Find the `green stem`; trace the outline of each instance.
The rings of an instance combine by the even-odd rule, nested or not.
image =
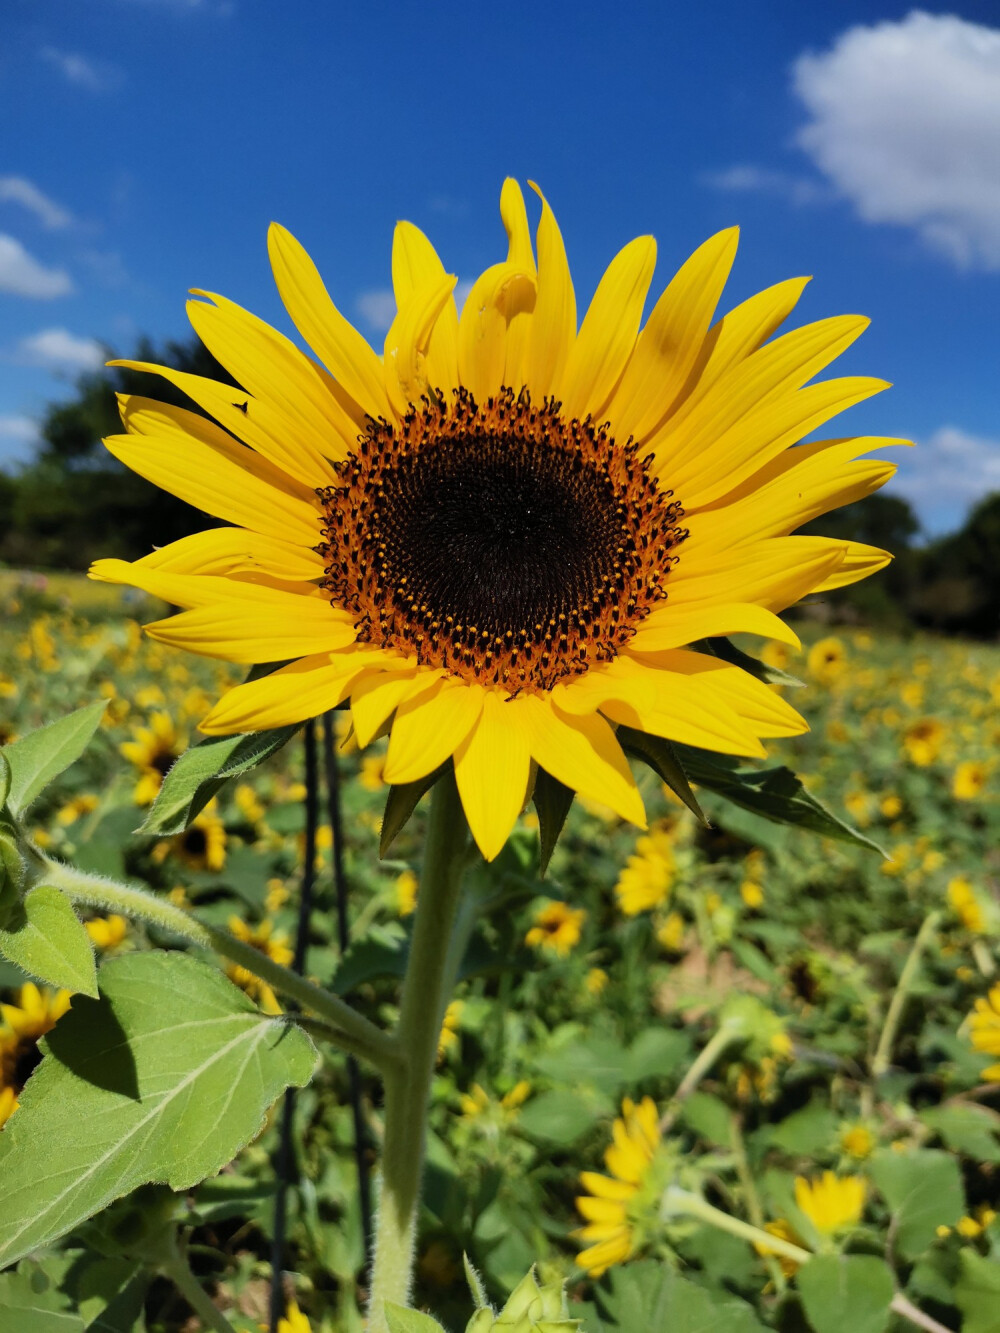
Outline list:
[[[86,873],[55,861],[47,860],[40,881],[61,889],[73,900],[142,919],[201,947],[212,949],[266,982],[274,989],[329,1022],[338,1034],[338,1043],[353,1054],[362,1056],[384,1072],[400,1064],[400,1048],[393,1038],[354,1010],[338,997],[273,961],[262,952],[227,932],[201,922],[193,915],[163,899],[106,878]]]
[[[163,1267],[163,1271],[177,1287],[205,1326],[215,1330],[219,1333],[235,1333],[234,1327],[210,1299],[193,1272],[185,1254],[178,1252],[177,1257]]]
[[[742,1025],[723,1022],[693,1062],[666,1108],[659,1124],[661,1134],[667,1134],[675,1122],[684,1102],[697,1088],[727,1048],[744,1036]]]
[[[737,1175],[743,1189],[748,1213],[752,1224],[760,1230],[764,1230],[764,1214],[753,1176],[748,1161],[740,1117],[734,1113],[730,1118],[731,1140],[736,1163]],[[768,1253],[763,1256],[765,1265],[775,1289],[779,1293],[785,1290],[786,1284],[784,1273],[773,1254]]]
[[[386,1073],[383,1152],[368,1328],[369,1333],[387,1333],[385,1302],[407,1306],[410,1290],[424,1154],[429,1097],[443,1015],[454,979],[455,963],[450,946],[459,908],[461,871],[465,855],[467,827],[453,774],[447,773],[434,787],[409,960],[403,987],[396,1039],[406,1055],[406,1063]]]
[[[926,917],[919,930],[892,997],[871,1067],[872,1080],[877,1081],[887,1072],[890,1066],[893,1048],[910,990],[917,974],[922,955],[932,938],[941,918],[941,912],[933,911]]]

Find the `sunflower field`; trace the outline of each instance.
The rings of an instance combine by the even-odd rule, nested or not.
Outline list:
[[[649,825],[639,832],[608,808],[579,798],[542,874],[538,814],[529,807],[495,861],[476,860],[466,873],[469,914],[456,991],[438,1037],[412,1308],[395,1314],[392,1329],[479,1328],[821,1333],[1000,1329],[1000,998],[996,749],[1000,736],[1000,650],[993,646],[804,626],[802,653],[775,644],[764,655],[812,729],[771,746],[771,783],[743,786],[739,805],[696,781],[697,816],[650,770],[640,779]],[[281,1333],[362,1329],[374,1167],[383,1131],[381,1097],[364,1062],[332,1053],[320,1063],[290,1040],[275,1047],[284,1072],[220,1062],[205,1138],[231,1139],[231,1160],[191,1188],[198,1166],[160,1174],[147,1163],[154,1133],[196,1137],[181,1108],[166,1129],[133,1123],[116,1177],[87,1196],[78,1146],[111,1122],[117,1143],[138,1096],[112,1061],[117,1023],[145,1025],[149,1042],[199,1042],[184,1030],[185,986],[212,990],[228,1023],[261,1012],[280,1025],[287,1002],[260,974],[193,944],[180,955],[170,926],[83,905],[83,929],[120,1007],[75,1027],[98,1006],[81,949],[66,942],[57,967],[3,926],[8,959],[24,947],[23,967],[0,963],[0,1176],[9,1220],[0,1222],[0,1260],[21,1259],[0,1277],[0,1326],[12,1333],[268,1328],[275,1254],[283,1271]],[[344,710],[327,715],[323,737],[294,735],[263,763],[201,792],[197,814],[177,833],[137,832],[212,701],[242,673],[143,638],[139,625],[158,614],[152,598],[103,586],[22,576],[0,588],[2,739],[9,753],[52,719],[94,718],[43,776],[24,822],[35,847],[85,876],[142,888],[284,968],[300,953],[303,974],[375,1022],[393,1018],[415,918],[425,804],[408,821],[386,800],[384,739],[359,752]],[[315,799],[318,753],[335,762],[334,801]],[[774,800],[798,802],[806,828],[776,821]],[[102,1041],[107,1074],[86,1084],[86,1062]],[[30,1231],[66,1173],[52,1224]],[[23,1097],[49,1117],[30,1138]],[[808,775],[805,787],[789,788],[782,765]],[[312,898],[304,938],[300,932],[303,885]],[[59,974],[62,987],[25,979]]]

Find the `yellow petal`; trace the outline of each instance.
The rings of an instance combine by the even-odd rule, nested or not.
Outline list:
[[[641,827],[645,827],[645,815],[642,800],[627,762],[609,724],[597,715],[572,717],[541,696],[529,695],[516,697],[505,706],[523,713],[528,732],[531,755],[543,769],[572,790],[609,806],[623,818]]]
[[[729,275],[736,253],[739,231],[736,227],[722,231],[705,242],[684,264],[661,295],[638,339],[621,381],[607,409],[616,438],[623,440],[630,435],[643,439],[664,418],[683,387],[701,352],[715,309]]]
[[[580,1178],[581,1184],[591,1195],[612,1200],[625,1201],[630,1200],[636,1191],[630,1183],[608,1177],[596,1172],[585,1171],[581,1173]]]
[[[406,696],[413,683],[417,670],[416,663],[400,664],[392,670],[362,682],[359,688],[352,692],[351,711],[359,747],[364,748],[371,742],[389,717]]]
[[[194,294],[213,302],[189,301],[186,308],[191,325],[210,352],[256,400],[269,402],[282,416],[295,422],[298,430],[308,432],[312,445],[336,460],[353,451],[358,431],[364,427],[364,412],[352,398],[282,334],[235,303],[219,295],[195,289]],[[321,437],[329,433],[329,444],[325,448]]]
[[[494,691],[485,691],[482,712],[474,728],[455,751],[454,762],[457,785],[473,837],[484,857],[490,861],[499,854],[525,803],[530,766],[528,739],[522,719],[516,711]]]
[[[385,390],[382,363],[365,339],[335,307],[311,258],[294,236],[276,222],[268,230],[268,249],[276,284],[286,309],[302,336],[333,376],[366,414],[374,418],[390,416],[390,407]]]
[[[300,417],[287,416],[267,397],[259,399],[230,385],[170,368],[132,360],[115,360],[107,364],[158,375],[181,390],[233,435],[242,440],[282,470],[311,488],[329,485],[335,481],[335,475],[325,454],[330,454],[334,436],[319,418],[306,427]]]
[[[512,178],[507,178],[502,188],[500,204],[501,215],[508,237],[508,264],[520,272],[531,275],[532,281],[530,289],[527,284],[522,284],[520,300],[507,311],[503,383],[518,389],[523,385],[528,358],[534,307],[536,301],[537,277],[524,200],[520,185]]]
[[[572,280],[562,237],[552,211],[537,185],[530,183],[543,204],[536,239],[538,258],[537,295],[531,322],[531,331],[524,369],[524,380],[534,400],[540,404],[559,382],[576,335],[576,304]]]
[[[778,613],[816,588],[842,564],[847,543],[805,536],[770,538],[721,552],[712,549],[700,550],[692,543],[683,545],[681,561],[671,572],[668,582],[668,605],[681,606],[712,602],[757,602]]]
[[[448,679],[435,683],[429,692],[398,706],[391,732],[384,770],[384,781],[395,784],[409,783],[432,772],[455,752],[478,720],[483,704],[482,687]]]
[[[151,637],[193,652],[243,664],[266,663],[343,648],[354,641],[355,631],[349,614],[336,611],[324,600],[230,581],[227,591],[251,589],[255,597],[196,608],[146,626]]]
[[[434,332],[447,306],[455,307],[452,295],[456,281],[455,275],[446,275],[413,295],[397,314],[386,336],[384,344],[384,360],[386,388],[395,410],[401,418],[431,390],[445,391],[457,383],[457,371],[452,383],[442,386],[429,361],[429,351]]]
[[[597,417],[607,403],[632,353],[641,321],[644,303],[656,263],[656,242],[651,236],[637,238],[624,247],[612,261],[601,279],[569,355],[557,396],[562,399],[566,416],[583,418],[589,413]]]
[[[158,568],[140,561],[130,563],[119,559],[102,559],[93,563],[88,575],[96,581],[134,586],[173,605],[189,608],[212,606],[225,601],[251,601],[256,605],[260,604],[258,594],[276,585],[261,574],[257,580],[233,578],[214,574],[193,574]],[[308,585],[299,585],[303,597],[315,591]]]
[[[869,576],[888,565],[894,557],[890,552],[860,542],[848,542],[842,564],[831,574],[815,587],[814,592],[822,592],[845,586]],[[818,538],[817,541],[834,540]]]
[[[223,527],[196,533],[159,548],[134,563],[144,569],[207,575],[227,575],[251,579],[260,575],[289,582],[306,583],[322,578],[324,570],[322,557],[312,549],[241,528]]]
[[[798,648],[800,644],[797,635],[774,614],[762,607],[748,603],[736,603],[709,605],[672,606],[669,599],[644,621],[628,644],[630,651],[639,653],[659,651],[682,646],[707,637],[745,633],[771,638]]]
[[[342,702],[358,679],[367,671],[375,670],[386,656],[378,650],[350,649],[332,656],[327,653],[305,657],[255,681],[243,683],[225,693],[201,723],[199,729],[208,735],[223,735],[264,730],[290,725],[321,714]]]
[[[427,237],[411,223],[403,221],[397,224],[394,234],[392,256],[392,280],[398,308],[403,309],[417,292],[433,288],[447,277],[444,267]],[[424,356],[428,382],[449,400],[451,392],[458,384],[458,316],[454,300],[446,300],[430,335]]]
[[[109,451],[145,479],[214,516],[264,534],[306,546],[316,545],[320,531],[320,510],[315,496],[310,500],[299,493],[299,483],[281,474],[267,461],[234,440],[204,418],[172,407],[167,414],[145,410],[161,406],[143,399],[124,399],[124,417],[131,434],[108,437],[104,442]]]

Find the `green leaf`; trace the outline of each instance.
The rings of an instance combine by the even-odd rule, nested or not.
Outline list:
[[[146,1327],[144,1312],[146,1294],[153,1275],[142,1270],[119,1293],[112,1298],[101,1312],[87,1327],[87,1333],[141,1333]]]
[[[133,954],[107,962],[100,971],[100,1000],[80,999],[42,1042],[44,1058],[24,1089],[20,1106],[0,1137],[0,1175],[4,1182],[4,1206],[0,1221],[0,1266],[62,1236],[114,1200],[148,1182],[164,1182],[175,1190],[187,1189],[225,1166],[262,1128],[267,1110],[287,1086],[304,1086],[316,1068],[317,1054],[306,1034],[285,1019],[265,1017],[220,971],[184,954],[153,951]]]
[[[40,981],[94,998],[98,995],[94,950],[87,933],[66,896],[56,887],[42,885],[31,890],[12,910],[0,932],[0,955]]]
[[[798,1270],[796,1280],[807,1316],[816,1333],[844,1333],[845,1328],[854,1333],[883,1333],[889,1318],[891,1304],[895,1291],[893,1276],[885,1262],[876,1256],[864,1255],[835,1256],[816,1256]]]
[[[691,646],[696,651],[706,652],[741,668],[757,679],[769,684],[778,684],[787,688],[805,688],[805,682],[778,668],[772,667],[738,648],[729,639],[722,637],[714,637],[699,641]]]
[[[447,764],[442,764],[436,770],[422,778],[409,783],[390,785],[385,808],[380,836],[379,854],[382,859],[387,855],[398,835],[409,821],[423,795],[430,790],[446,770]]]
[[[697,1090],[683,1102],[680,1111],[680,1119],[691,1130],[710,1143],[729,1147],[732,1141],[732,1115],[726,1103],[714,1095]]]
[[[139,832],[167,836],[182,832],[230,779],[252,770],[283,747],[300,728],[297,724],[276,729],[245,735],[211,737],[186,750],[171,767]]]
[[[725,1292],[707,1290],[681,1277],[666,1264],[644,1261],[612,1269],[610,1275],[610,1290],[599,1289],[597,1297],[604,1326],[623,1333],[697,1333],[766,1333],[747,1304]]]
[[[762,769],[742,769],[737,760],[678,743],[674,747],[687,776],[698,785],[771,822],[797,826],[832,838],[866,847],[886,856],[884,850],[876,843],[835,815],[810,794],[796,775],[785,766]]]
[[[951,1150],[966,1154],[978,1162],[1000,1163],[1000,1144],[997,1139],[1000,1128],[1000,1115],[987,1107],[969,1103],[956,1102],[924,1110],[917,1115],[920,1120],[939,1135]]]
[[[838,1121],[835,1115],[822,1101],[815,1099],[806,1106],[792,1113],[772,1128],[770,1139],[772,1144],[791,1156],[815,1157],[827,1149],[836,1135]]]
[[[691,788],[687,773],[681,763],[677,750],[672,742],[625,726],[618,726],[617,737],[624,750],[646,763],[695,815],[706,828],[710,826]]]
[[[539,875],[544,876],[576,793],[539,767],[537,773],[532,800],[539,820]]]
[[[68,1299],[41,1269],[38,1265],[26,1262],[21,1264],[16,1272],[0,1273],[0,1327],[13,1333],[84,1333],[84,1320],[70,1308]]]
[[[962,1273],[955,1287],[955,1302],[963,1314],[962,1333],[997,1333],[1000,1304],[1000,1262],[982,1256],[970,1247],[963,1247],[960,1253]]]
[[[610,1113],[613,1107],[606,1099],[592,1090],[583,1088],[573,1090],[557,1088],[533,1097],[522,1109],[518,1123],[520,1131],[534,1139],[566,1146],[573,1143],[594,1126],[601,1117]]]
[[[445,1333],[443,1327],[429,1315],[386,1302],[384,1307],[390,1333]]]
[[[101,701],[81,708],[68,715],[27,734],[5,747],[4,753],[10,768],[10,782],[7,803],[12,814],[19,817],[51,781],[83,754],[101,722],[108,702]]]
[[[0,808],[2,808],[6,803],[11,784],[11,770],[4,751],[0,748]]]
[[[937,1226],[954,1226],[964,1214],[964,1194],[959,1164],[950,1154],[937,1150],[920,1150],[903,1153],[885,1150],[876,1154],[871,1163],[871,1175],[892,1210],[896,1247],[905,1258],[914,1259],[935,1240]]]

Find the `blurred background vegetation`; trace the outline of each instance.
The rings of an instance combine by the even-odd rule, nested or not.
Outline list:
[[[116,399],[118,393],[143,395],[197,410],[185,396],[157,376],[116,367],[79,376],[72,396],[47,408],[40,426],[40,445],[33,460],[15,471],[0,471],[0,566],[38,571],[81,570],[99,556],[138,558],[152,548],[206,527],[206,516],[128,471],[101,447],[101,437],[121,431]],[[959,531],[924,541],[916,515],[905,499],[879,493],[825,516],[802,529],[872,544],[892,551],[896,560],[879,577],[813,601],[802,613],[833,622],[877,624],[901,632],[917,627],[987,639],[996,638],[1000,627],[1000,492],[988,495],[971,510]],[[162,364],[231,383],[231,378],[195,338],[157,348],[147,340],[141,340],[134,359]]]

